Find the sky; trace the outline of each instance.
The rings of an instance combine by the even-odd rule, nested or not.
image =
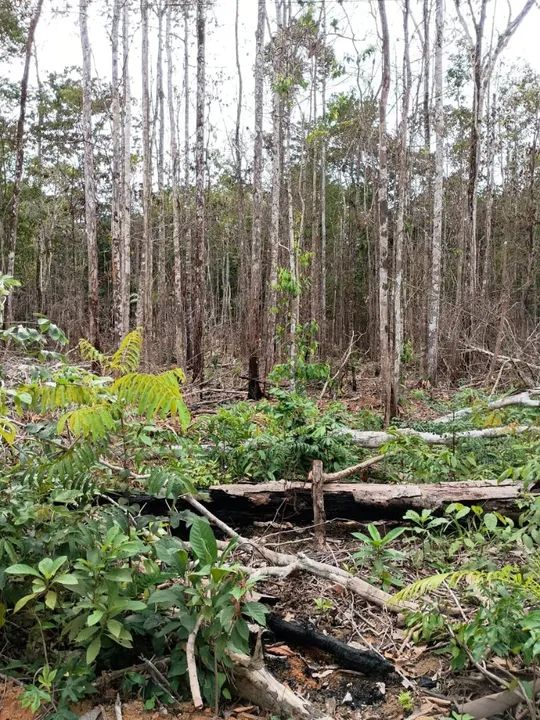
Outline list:
[[[238,82],[236,71],[234,27],[236,0],[215,0],[208,14],[207,49],[207,74],[210,99],[209,114],[216,144],[221,147],[231,141],[235,120]],[[45,0],[44,9],[36,37],[40,73],[43,79],[50,72],[60,72],[66,67],[81,64],[81,52],[78,28],[78,3],[59,0]],[[339,60],[378,44],[376,3],[372,0],[326,0],[328,23],[334,18],[337,22],[336,32],[330,31],[329,38]],[[240,59],[244,88],[243,131],[249,135],[252,112],[253,71],[257,0],[239,0]],[[110,0],[91,0],[89,25],[95,75],[106,82],[110,77]],[[540,8],[535,6],[513,37],[503,56],[501,72],[518,60],[525,60],[540,74],[540,53],[538,49],[538,36],[540,28]],[[387,0],[393,59],[397,68],[402,48],[401,0]],[[138,13],[139,3],[135,0],[131,22],[132,44],[131,74],[133,96],[137,98],[140,86],[139,30]],[[497,29],[505,26],[509,9],[515,16],[525,0],[491,0],[490,7]],[[454,0],[447,0],[445,54],[455,51],[455,38],[462,31],[455,17]],[[422,0],[411,0],[412,26],[412,66],[419,62],[419,35],[413,26],[421,20]],[[345,65],[347,72],[329,90],[329,94],[350,88],[356,84],[356,69],[352,61]],[[179,38],[175,45],[178,62],[175,83],[181,89],[183,47]],[[157,17],[151,12],[151,53],[155,61]],[[375,86],[378,86],[379,56],[375,53],[372,67],[366,66],[366,72],[373,72]],[[191,45],[190,75],[194,73],[195,47]],[[269,15],[273,12],[274,0],[267,0]],[[321,6],[321,0],[314,0],[315,15]],[[15,65],[10,72],[16,73],[18,69]],[[396,98],[396,85],[392,95]]]

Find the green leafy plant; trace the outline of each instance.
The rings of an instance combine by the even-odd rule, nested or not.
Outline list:
[[[361,549],[353,554],[353,558],[357,564],[364,567],[369,563],[373,576],[376,581],[381,583],[384,590],[402,584],[399,576],[390,572],[389,566],[403,561],[406,556],[403,552],[390,547],[405,531],[404,527],[394,528],[383,536],[374,524],[367,524],[367,533],[358,532],[352,533],[353,537],[361,541],[362,545]]]

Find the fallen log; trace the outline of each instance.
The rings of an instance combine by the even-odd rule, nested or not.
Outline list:
[[[267,627],[277,639],[284,640],[291,644],[300,645],[304,647],[313,647],[331,655],[339,667],[360,672],[369,676],[384,676],[393,671],[394,665],[373,650],[361,650],[333,637],[321,633],[309,624],[303,623],[286,621],[274,613],[269,613],[267,617]]]
[[[402,436],[414,436],[419,438],[429,445],[452,445],[459,440],[468,439],[480,439],[501,437],[522,434],[527,432],[540,433],[540,427],[525,425],[494,427],[456,432],[450,432],[441,434],[419,431],[408,428],[396,428],[392,433],[383,431],[361,431],[344,427],[339,431],[350,438],[358,445],[366,448],[377,448]]]
[[[521,486],[510,481],[499,483],[495,481],[461,481],[453,482],[426,484],[333,483],[324,485],[324,511],[327,519],[369,520],[374,519],[400,519],[408,509],[441,509],[451,502],[480,505],[490,510],[509,511],[515,508],[515,501],[519,497]],[[293,519],[297,523],[311,523],[313,519],[312,483],[274,481],[259,484],[234,484],[210,487],[207,507],[236,526],[249,525],[255,520],[270,520],[278,516],[282,519]]]
[[[527,407],[540,408],[540,388],[536,388],[512,395],[493,401],[488,402],[485,408],[487,411],[513,406],[522,406]],[[472,406],[457,410],[435,419],[433,422],[440,423],[448,423],[467,416],[471,414],[476,409]]]

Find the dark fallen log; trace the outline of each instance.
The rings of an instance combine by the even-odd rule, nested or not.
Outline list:
[[[422,484],[337,483],[324,484],[324,501],[327,520],[339,518],[362,521],[376,519],[401,519],[407,510],[428,508],[438,511],[453,502],[460,502],[466,505],[481,505],[487,510],[496,510],[511,513],[516,511],[515,501],[519,496],[521,486],[511,482],[498,483],[494,481],[461,481],[444,483]],[[313,524],[312,483],[275,481],[256,484],[237,484],[214,486],[207,490],[208,496],[204,503],[208,509],[230,525],[237,526],[249,526],[255,521],[279,519],[292,520],[298,524]],[[142,494],[125,496],[109,493],[113,498],[141,506],[143,514],[169,516],[170,501]],[[175,504],[178,509],[186,509],[187,505],[180,497]]]
[[[332,656],[339,667],[360,672],[370,676],[382,676],[387,675],[395,669],[392,664],[374,651],[360,650],[338,639],[322,634],[309,624],[303,623],[286,621],[274,613],[270,613],[267,617],[267,627],[277,639],[286,641],[287,643],[316,648]]]

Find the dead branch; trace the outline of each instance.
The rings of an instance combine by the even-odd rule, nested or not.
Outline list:
[[[218,518],[196,499],[190,496],[185,496],[185,501],[213,524],[220,529],[228,536],[236,539],[240,545],[251,548],[274,566],[289,566],[325,578],[331,582],[340,584],[369,602],[381,607],[397,613],[403,610],[406,605],[397,603],[391,595],[344,570],[330,565],[313,560],[301,553],[296,556],[271,550],[250,539],[243,537],[225,523]]]
[[[489,410],[499,409],[511,406],[519,406],[540,408],[540,388],[535,388],[516,394],[505,397],[498,400],[492,401],[487,404],[486,409]],[[474,409],[473,407],[466,407],[433,420],[437,423],[447,423],[460,418],[470,415]]]
[[[193,629],[189,634],[186,645],[186,658],[190,688],[193,704],[196,709],[201,708],[203,704],[198,677],[195,653],[195,644],[198,632],[202,622],[202,615],[199,616]]]
[[[419,438],[429,445],[453,445],[456,441],[464,439],[492,438],[522,434],[527,432],[540,433],[540,428],[526,425],[514,426],[505,426],[471,430],[452,433],[439,434],[428,432],[417,431],[409,428],[397,429],[392,433],[381,431],[360,431],[349,428],[342,428],[341,432],[349,437],[359,446],[367,448],[377,448],[402,436],[414,436]]]
[[[483,718],[489,718],[495,715],[502,715],[508,710],[525,701],[523,696],[518,690],[507,690],[492,694],[459,705],[457,709],[460,714],[472,716],[476,720],[480,720]],[[535,694],[540,693],[540,679],[534,685]]]

